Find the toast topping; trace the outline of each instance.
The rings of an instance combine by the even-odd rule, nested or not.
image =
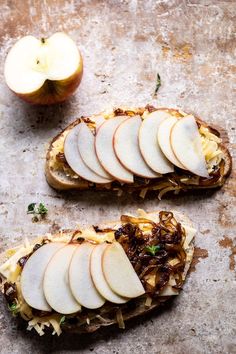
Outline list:
[[[197,119],[197,128],[196,130],[193,116],[189,116],[184,112],[171,109],[156,109],[148,107],[146,109],[126,110],[119,109],[99,115],[106,121],[119,121],[117,128],[112,130],[112,136],[109,142],[109,149],[106,148],[106,139],[101,141],[100,133],[107,124],[102,121],[95,123],[96,115],[89,118],[81,118],[67,129],[52,143],[48,158],[48,165],[52,172],[65,175],[70,183],[86,184],[88,188],[103,188],[115,190],[120,195],[124,190],[131,191],[137,190],[143,198],[149,190],[157,190],[159,199],[170,190],[177,193],[186,186],[194,188],[198,187],[216,185],[221,183],[221,178],[224,173],[224,155],[221,149],[221,140],[211,128],[207,127]],[[89,181],[82,178],[83,170],[80,175],[76,166],[77,174],[69,165],[64,153],[64,144],[67,134],[79,124],[82,120],[86,123],[95,138],[95,142],[97,157],[88,161],[84,158],[93,174],[97,175],[100,170],[106,171],[107,175],[113,176],[114,180],[104,184],[94,183],[95,179]],[[143,123],[139,126],[139,133],[135,132],[132,124],[125,130],[126,136],[132,130],[130,143],[135,144],[133,149],[126,149],[128,139],[124,138],[124,134],[120,134],[122,124],[125,120],[135,122],[139,114]],[[173,127],[168,130],[168,136],[163,136],[164,126],[169,119],[173,119]],[[151,177],[145,179],[144,166],[147,171],[152,171]],[[191,124],[178,124],[178,130],[176,125],[183,119]],[[73,154],[79,154],[79,147]],[[142,166],[141,170],[137,172],[138,166]],[[190,138],[190,130],[194,137]],[[170,163],[169,156],[173,157]],[[96,145],[97,135],[99,140]],[[155,123],[160,120],[160,124]],[[188,130],[191,125],[192,129]]]
[[[161,212],[153,218],[149,218],[148,214],[138,218],[126,215],[121,216],[121,223],[117,223],[107,227],[70,232],[53,237],[48,235],[33,245],[24,246],[15,251],[8,252],[12,255],[0,268],[0,273],[3,279],[2,291],[13,314],[20,314],[29,324],[28,330],[34,328],[41,336],[44,332],[45,327],[50,326],[54,327],[54,333],[61,334],[60,326],[70,326],[75,322],[77,326],[86,326],[89,322],[97,324],[107,322],[108,318],[121,319],[123,314],[139,307],[141,302],[149,306],[158,299],[166,296],[177,295],[182,287],[191,257],[190,244],[196,230],[181,225],[171,212]],[[93,316],[88,308],[93,309],[100,308]]]

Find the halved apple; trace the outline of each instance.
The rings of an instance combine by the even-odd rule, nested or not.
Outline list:
[[[95,149],[95,137],[92,133],[88,126],[83,122],[80,123],[80,128],[78,134],[78,147],[80,155],[84,162],[93,172],[102,177],[108,179],[112,182],[112,177],[106,172],[100,163],[97,157]]]
[[[209,177],[209,176],[205,159],[202,146],[201,139],[197,124],[195,118],[190,115],[182,118],[176,122],[171,131],[170,139],[172,148],[177,158],[186,169],[195,174],[202,177]]]
[[[35,104],[52,104],[64,101],[74,92],[80,83],[82,77],[83,67],[82,57],[74,41],[65,33],[59,32],[47,39],[43,38],[39,40],[32,36],[26,36],[17,41],[8,53],[5,63],[4,73],[7,84],[12,91],[27,102]]]
[[[86,180],[96,183],[104,184],[105,183],[109,183],[110,181],[111,180],[100,176],[95,173],[86,165],[81,157],[81,156],[78,149],[78,134],[81,127],[81,125],[79,124],[73,128],[67,135],[65,139],[64,146],[64,153],[67,161],[72,170],[78,174],[78,175]]]
[[[38,310],[45,311],[51,311],[51,307],[47,302],[43,290],[43,280],[45,271],[48,264],[50,260],[57,251],[65,245],[64,243],[49,243],[42,246],[31,255],[27,261],[24,267],[22,272],[20,281],[22,294],[24,299],[28,305]]]
[[[90,271],[90,257],[93,250],[95,246],[88,242],[85,242],[79,246],[75,252],[71,261],[69,272],[69,277],[70,287],[73,294],[77,301],[83,306],[90,309],[95,309],[101,307],[105,302],[105,300],[100,294],[97,290],[93,282]]]
[[[108,245],[107,243],[103,243],[95,246],[91,255],[90,264],[90,269],[92,278],[95,285],[99,293],[107,300],[113,303],[121,304],[126,302],[129,300],[116,294],[109,286],[104,276],[102,268],[102,258],[104,251]]]
[[[159,145],[163,153],[169,161],[173,163],[176,166],[182,169],[186,169],[185,168],[177,158],[174,153],[171,146],[170,137],[171,131],[174,125],[178,120],[179,119],[173,116],[170,116],[170,117],[166,119],[160,124],[157,135]]]
[[[78,246],[76,245],[71,245],[67,244],[66,246],[60,249],[55,254],[51,259],[47,267],[44,275],[43,288],[44,293],[46,300],[53,310],[59,313],[65,314],[69,314],[77,312],[81,310],[81,306],[76,300],[73,295],[70,288],[69,284],[69,280],[68,273],[70,264],[73,254],[76,250]]]
[[[117,241],[113,243],[108,245],[103,254],[102,261],[102,266],[104,275],[107,282],[111,289],[120,296],[128,298],[134,298],[140,296],[145,293],[145,291],[139,278],[132,266],[123,248]]]
[[[169,173],[174,171],[173,165],[170,162],[165,156],[160,148],[157,137],[157,133],[160,125],[164,120],[170,117],[170,115],[167,111],[158,110],[149,114],[143,121],[140,127],[139,132],[139,146],[143,157],[146,162],[151,169],[158,173],[163,174]]]
[[[134,179],[133,178],[133,174],[124,167],[119,161],[114,151],[113,142],[113,137],[116,129],[123,121],[127,119],[127,116],[119,116],[114,118],[109,119],[102,124],[98,130],[95,141],[95,147],[97,156],[104,169],[112,176],[116,179],[122,182],[129,183],[133,183]]]
[[[117,156],[122,165],[127,169],[136,175],[147,178],[156,178],[160,175],[149,168],[142,156],[139,146],[138,135],[139,129],[142,123],[142,120],[140,116],[134,116],[123,121],[118,127],[115,132],[114,137],[114,149]]]

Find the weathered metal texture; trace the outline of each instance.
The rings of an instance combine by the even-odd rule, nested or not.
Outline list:
[[[235,76],[236,70],[236,47],[235,43],[236,1],[179,0],[161,1],[104,1],[20,0],[16,1],[1,0],[0,45],[0,152],[0,173],[1,185],[0,208],[1,228],[0,232],[1,250],[21,241],[25,237],[32,238],[39,234],[60,228],[73,227],[78,223],[83,225],[116,218],[122,213],[135,211],[139,207],[150,211],[156,209],[175,209],[189,215],[199,230],[196,239],[198,260],[180,296],[162,311],[158,311],[149,318],[138,320],[127,326],[126,331],[111,329],[87,336],[62,335],[59,339],[55,337],[40,338],[19,328],[16,321],[11,317],[1,299],[0,327],[1,331],[0,348],[1,353],[84,353],[158,353],[162,354],[203,353],[236,354],[235,247],[235,231],[236,227],[235,202],[236,191],[235,172],[221,190],[177,197],[159,202],[154,198],[144,200],[131,196],[118,197],[104,193],[57,193],[48,186],[44,177],[44,159],[48,142],[62,128],[79,116],[98,112],[108,107],[123,105],[135,106],[150,103],[181,108],[194,113],[207,121],[221,126],[225,132],[223,136],[228,143],[232,154],[235,154],[236,100]],[[47,36],[59,30],[67,31],[75,40],[83,53],[85,69],[81,87],[68,103],[53,107],[32,107],[22,102],[9,91],[4,82],[3,66],[6,53],[19,37],[26,35]],[[49,210],[48,216],[43,222],[33,223],[26,213],[27,204],[34,202],[45,202]],[[152,99],[157,71],[160,75],[163,83],[156,99]]]

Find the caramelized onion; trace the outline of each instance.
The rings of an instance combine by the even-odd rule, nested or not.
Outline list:
[[[186,258],[186,253],[183,247],[184,242],[186,237],[185,232],[180,223],[178,223],[171,212],[160,211],[159,216],[159,222],[154,222],[146,218],[141,218],[124,215],[122,215],[121,220],[123,224],[119,229],[115,231],[115,239],[122,245],[136,272],[142,282],[145,289],[146,293],[153,297],[157,296],[169,282],[170,275],[173,275],[176,280],[176,287],[181,288],[183,281],[182,274],[184,269]],[[150,224],[150,231],[143,231],[140,227],[144,224]],[[167,261],[177,258],[178,262],[172,266]],[[154,282],[148,282],[149,277],[154,277]],[[152,253],[152,249],[157,250]]]
[[[145,218],[139,218],[127,215],[123,215],[122,214],[121,219],[122,222],[126,222],[136,224],[146,223],[156,225],[153,221]]]

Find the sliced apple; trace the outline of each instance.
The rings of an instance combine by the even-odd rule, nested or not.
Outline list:
[[[48,264],[44,275],[43,288],[44,293],[46,300],[53,310],[59,313],[65,314],[69,314],[77,312],[81,310],[81,305],[77,302],[72,293],[69,284],[69,280],[68,273],[70,264],[73,254],[76,250],[78,246],[74,245],[67,245],[58,251],[57,251]]]
[[[182,169],[186,169],[185,168],[177,158],[174,153],[171,146],[170,137],[171,131],[173,127],[178,120],[179,119],[173,116],[170,116],[170,117],[166,119],[161,123],[159,127],[157,136],[160,148],[168,160],[176,166]]]
[[[116,129],[123,121],[127,119],[127,116],[119,116],[114,118],[109,119],[102,124],[98,130],[95,141],[95,147],[97,156],[104,169],[111,175],[116,179],[122,182],[129,183],[133,183],[134,179],[133,178],[133,174],[124,167],[119,161],[114,151],[113,142],[113,137]]]
[[[138,135],[139,129],[142,123],[142,120],[140,116],[135,116],[127,119],[119,125],[114,135],[114,149],[117,156],[122,165],[136,175],[147,178],[155,178],[160,175],[155,172],[149,168],[142,156],[139,146]]]
[[[64,243],[49,243],[42,246],[32,254],[26,263],[21,274],[21,278],[20,281],[22,294],[24,299],[28,305],[38,310],[45,311],[51,311],[51,307],[47,302],[43,290],[43,280],[45,271],[48,264],[50,260],[57,251],[65,245]]]
[[[78,146],[79,152],[83,161],[93,172],[102,177],[108,179],[112,182],[112,179],[110,175],[106,172],[100,163],[97,157],[95,149],[95,137],[92,133],[88,126],[83,122],[80,123],[80,128],[78,134]]]
[[[105,300],[100,294],[97,290],[93,282],[90,271],[90,260],[91,254],[95,246],[88,242],[84,242],[84,243],[80,245],[74,254],[70,265],[69,274],[70,287],[73,294],[77,301],[83,306],[90,309],[95,309],[101,307],[105,302]]]
[[[104,275],[107,282],[111,289],[120,296],[130,298],[134,298],[146,293],[139,278],[132,266],[123,248],[117,241],[113,243],[108,245],[103,254],[102,261],[102,266]]]
[[[173,165],[170,162],[165,156],[160,148],[157,137],[157,133],[160,125],[164,120],[170,117],[170,115],[167,111],[158,110],[149,114],[143,121],[140,127],[139,132],[139,146],[143,157],[146,162],[151,169],[158,173],[163,174],[169,173],[174,171]]]
[[[92,119],[96,124],[96,132],[97,132],[100,126],[105,122],[105,118],[101,115],[102,116],[97,115],[99,116],[92,117]]]
[[[102,268],[102,258],[104,251],[108,245],[107,243],[103,243],[95,246],[91,255],[90,264],[90,269],[92,278],[95,285],[99,293],[107,300],[113,303],[121,304],[126,302],[129,300],[116,294],[109,286],[104,276]]]
[[[67,99],[75,90],[78,86],[82,77],[83,67],[82,58],[78,49],[74,41],[68,35],[58,32],[47,39],[43,38],[39,40],[32,36],[26,36],[17,41],[8,54],[5,63],[4,73],[7,84],[11,90],[23,99],[31,103],[38,104],[51,104],[61,102]]]
[[[64,152],[67,162],[74,172],[84,179],[94,183],[98,183],[102,184],[111,182],[110,181],[110,179],[104,178],[100,176],[95,173],[86,165],[81,157],[81,156],[78,149],[78,134],[81,126],[79,124],[69,131],[65,139],[64,146]]]
[[[209,176],[201,142],[201,138],[196,121],[194,117],[189,115],[182,118],[176,122],[171,131],[170,139],[172,148],[177,158],[186,169],[199,176],[208,178]]]

